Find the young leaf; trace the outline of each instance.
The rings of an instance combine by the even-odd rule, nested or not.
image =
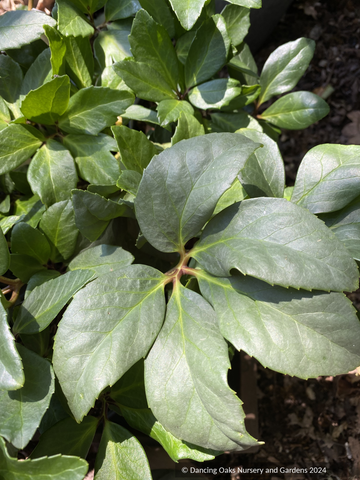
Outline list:
[[[156,419],[147,404],[144,381],[144,362],[141,360],[125,373],[121,378],[111,389],[110,396],[116,403],[117,408],[130,426],[148,435],[155,440],[160,443],[173,461],[177,462],[182,459],[191,459],[201,462],[208,460],[212,460],[217,452],[203,449],[184,442],[175,437],[162,426]]]
[[[360,324],[351,303],[342,293],[311,293],[271,286],[258,280],[238,275],[228,278],[213,277],[201,272],[198,276],[201,292],[214,308],[219,318],[221,334],[239,350],[243,350],[258,359],[264,366],[283,373],[302,378],[315,377],[320,375],[339,374],[347,372],[351,367],[356,368],[360,361]]]
[[[43,26],[45,25],[56,26],[56,21],[51,17],[38,10],[34,9],[30,11],[19,10],[6,12],[5,14],[0,16],[0,50],[17,49],[24,45],[26,45],[40,38],[43,33]]]
[[[209,79],[226,64],[230,46],[230,39],[228,35],[225,21],[221,15],[215,15],[204,22],[198,30],[194,39],[191,45],[185,66],[185,83],[187,88],[190,88]]]
[[[88,416],[83,419],[82,424],[78,424],[73,418],[65,418],[54,425],[41,435],[40,440],[31,454],[31,459],[60,454],[69,456],[70,455],[86,458],[88,452],[93,440],[98,423],[98,419],[92,416]]]
[[[207,0],[170,0],[170,3],[176,15],[182,26],[185,30],[189,30],[193,27],[200,15],[206,1]]]
[[[0,132],[0,175],[9,172],[19,166],[32,156],[41,145],[44,138],[40,132],[30,125],[11,124]]]
[[[76,420],[80,421],[93,405],[102,390],[108,385],[114,384],[133,364],[146,355],[158,333],[163,322],[165,306],[163,290],[164,276],[153,268],[140,265],[134,265],[98,278],[75,296],[59,325],[55,340],[53,363],[63,391]]]
[[[227,134],[217,134],[202,136],[182,142],[163,152],[154,158],[145,171],[135,200],[136,214],[142,232],[148,241],[157,249],[164,252],[170,252],[181,251],[186,242],[198,233],[204,224],[209,220],[219,198],[231,185],[237,174],[251,154],[255,151],[258,145],[244,137]]]
[[[3,275],[8,270],[10,262],[10,256],[7,241],[4,235],[2,228],[0,226],[0,274]]]
[[[226,23],[228,31],[231,41],[234,46],[240,45],[246,36],[248,32],[250,25],[250,11],[248,8],[244,8],[234,4],[232,5],[228,5],[223,9],[221,13]]]
[[[94,62],[92,48],[88,37],[76,37],[70,36],[63,39],[66,48],[65,61],[66,71],[79,89],[91,86],[92,84],[92,79],[94,68]]]
[[[313,213],[318,213],[335,211],[339,210],[348,204],[360,194],[360,146],[352,145],[325,145],[327,144],[314,147],[306,154],[301,163],[296,179],[294,190],[291,199],[291,201],[309,210]]]
[[[130,25],[127,23],[119,28],[115,29],[101,31],[94,42],[94,52],[97,60],[101,68],[109,67],[113,65],[113,63],[121,61],[131,56],[130,44],[128,39],[130,32]]]
[[[58,28],[61,34],[67,37],[70,36],[76,37],[77,36],[85,37],[92,36],[94,32],[93,27],[89,24],[87,19],[85,15],[76,7],[72,1],[66,0],[56,0],[58,21]]]
[[[1,340],[0,349],[0,390],[16,390],[23,387],[25,379],[23,369],[22,360],[16,348],[15,339],[12,334],[7,319],[7,314],[0,301],[0,336]]]
[[[34,258],[39,261],[39,263],[46,264],[50,256],[50,246],[46,238],[39,230],[32,227],[26,223],[20,222],[13,229],[11,237],[11,247],[12,253],[26,254]]]
[[[240,183],[239,178],[236,178],[231,186],[220,198],[214,210],[212,217],[216,216],[219,213],[226,208],[232,205],[237,202],[239,202],[247,198],[247,193]]]
[[[14,103],[19,98],[21,87],[23,80],[23,73],[20,65],[13,60],[9,57],[1,54],[0,57],[0,68],[1,72],[0,81],[0,96],[5,100],[10,103]],[[0,22],[4,16],[3,14],[0,18]]]
[[[118,160],[110,152],[116,152],[118,148],[115,140],[108,135],[100,134],[98,136],[80,135],[70,135],[65,136],[63,143],[65,147],[69,149],[75,159],[81,178],[92,184],[107,185],[114,185],[120,174],[120,169]]]
[[[120,2],[117,0],[108,0],[105,6],[105,17],[106,21],[111,21],[123,19],[133,16],[141,7],[141,6],[138,0],[127,0]]]
[[[43,458],[36,460],[29,460],[19,461],[15,458],[10,457],[7,451],[4,440],[0,436],[0,476],[4,474],[6,478],[20,480],[38,480],[40,476],[45,478],[46,476],[54,480],[82,480],[88,470],[88,465],[86,461],[82,459],[74,457],[68,457],[56,456],[48,458]]]
[[[236,113],[211,113],[212,127],[212,132],[230,132],[234,133],[239,131],[241,133],[241,129],[247,129],[256,130],[262,132],[262,128],[256,120],[244,111],[240,111]]]
[[[75,221],[77,227],[83,235],[91,241],[97,240],[104,231],[108,225],[110,220],[122,216],[129,217],[133,217],[133,213],[129,205],[129,203],[121,199],[117,202],[110,199],[107,199],[97,194],[81,190],[74,190],[72,194],[72,198],[75,214]]]
[[[152,478],[148,461],[144,451],[139,441],[126,429],[112,422],[106,421],[96,459],[95,468],[95,480],[106,480],[113,478],[139,480],[151,480]]]
[[[341,210],[334,213],[321,215],[320,217],[344,245],[355,260],[360,261],[360,200],[359,197],[356,199]]]
[[[158,116],[161,126],[165,126],[172,122],[174,122],[178,120],[182,111],[190,115],[194,115],[194,110],[192,106],[186,101],[181,101],[173,99],[174,100],[164,100],[158,104],[157,108]]]
[[[241,86],[238,81],[230,78],[225,79],[216,79],[202,84],[192,89],[189,94],[189,101],[195,106],[203,110],[220,108],[229,104],[231,100],[237,97],[241,94]]]
[[[215,217],[206,227],[200,240],[194,249],[193,256],[207,271],[216,276],[229,276],[232,268],[270,283],[286,287],[291,286],[296,288],[343,291],[352,291],[358,288],[358,273],[356,265],[343,245],[325,225],[307,210],[280,198],[257,198],[233,205]]]
[[[103,7],[105,6],[106,0],[71,0],[82,12],[88,15],[89,13],[92,14]]]
[[[71,200],[63,200],[65,201],[58,202],[50,206],[43,215],[39,224],[40,229],[45,235],[51,247],[50,259],[55,263],[62,262],[70,257],[74,252],[79,232],[76,226],[74,212]]]
[[[11,215],[0,219],[0,227],[4,233],[2,234],[6,234],[17,222],[21,220],[21,216],[15,215]],[[5,266],[7,261],[5,249],[1,249],[0,251],[0,255],[3,255],[3,261],[5,262]],[[0,243],[1,241],[4,246],[5,244],[5,243],[0,240]],[[3,262],[2,267],[3,268],[5,268]],[[7,271],[5,270],[2,272],[4,273]],[[6,243],[6,247],[7,247],[7,241]],[[1,238],[1,233],[0,236]]]
[[[68,108],[64,115],[59,119],[59,127],[68,133],[96,135],[102,131],[105,127],[109,127],[115,123],[117,116],[122,114],[134,101],[134,96],[130,92],[113,90],[108,88],[90,86],[92,87],[84,88],[71,97]]]
[[[111,128],[119,148],[122,163],[126,169],[135,171],[141,174],[148,165],[152,158],[160,152],[153,143],[149,141],[143,132],[137,131],[124,126],[116,126]]]
[[[258,83],[258,69],[255,61],[247,44],[243,42],[239,48],[238,46],[238,51],[237,55],[232,58],[228,64],[229,73],[231,77],[239,80],[242,84],[249,85],[253,85]]]
[[[179,283],[175,288],[167,308],[165,323],[145,362],[145,384],[148,403],[155,416],[165,428],[177,437],[196,445],[215,450],[242,450],[258,443],[246,431],[244,423],[245,416],[241,407],[241,402],[227,384],[226,375],[230,365],[226,343],[220,333],[215,313],[211,307],[200,295],[185,288]]]
[[[139,172],[132,170],[122,170],[120,175],[116,183],[117,187],[135,196],[136,196],[140,183],[142,176]]]
[[[248,138],[263,145],[263,147],[256,150],[246,163],[244,167],[239,174],[239,178],[241,183],[250,197],[259,197],[263,196],[283,198],[284,194],[285,178],[285,174],[284,163],[279,149],[276,142],[266,135],[257,131],[248,129],[238,131]]]
[[[52,70],[53,75],[65,75],[65,63],[66,45],[64,40],[61,34],[55,28],[45,25],[44,28],[46,36],[48,40],[51,54],[51,58],[50,58]]]
[[[26,73],[22,83],[20,91],[21,95],[27,95],[31,90],[35,90],[42,86],[45,82],[51,80],[52,70],[50,59],[51,54],[50,49],[45,49],[39,55]],[[39,107],[39,105],[35,105],[35,112]],[[46,97],[44,100],[47,101]],[[52,27],[47,27],[50,29]],[[59,98],[56,99],[59,101]]]
[[[254,8],[258,9],[261,8],[262,4],[262,0],[226,0],[230,3],[237,5],[242,6],[249,8]]]
[[[33,192],[37,193],[46,206],[50,206],[54,203],[71,198],[71,190],[76,187],[78,179],[74,162],[70,152],[62,145],[51,138],[37,153],[30,164],[28,171],[28,180],[32,188]]]
[[[25,382],[23,387],[12,392],[0,390],[0,434],[17,448],[21,449],[25,447],[31,439],[40,423],[41,419],[49,405],[51,397],[54,391],[54,374],[50,362],[46,359],[44,359],[19,344],[17,346],[23,362],[25,378]]]
[[[11,118],[9,110],[3,98],[0,97],[0,130],[1,130],[7,127],[11,120]]]
[[[127,108],[125,112],[122,116],[122,118],[146,122],[158,125],[159,121],[158,117],[155,111],[144,107],[140,105],[132,105]]]
[[[53,125],[66,110],[69,102],[70,94],[70,81],[68,76],[63,76],[61,77],[57,77],[38,88],[29,92],[23,100],[20,107],[22,112],[27,119],[37,123],[41,123],[47,125]]]
[[[281,128],[285,128],[290,130],[297,129],[304,129],[316,122],[320,120],[328,114],[330,110],[328,104],[320,97],[310,92],[302,91],[291,93],[279,99],[262,113],[263,114],[257,116]]]
[[[204,127],[193,115],[186,112],[181,112],[177,126],[174,134],[171,140],[171,145],[174,145],[182,140],[189,139],[198,136],[204,135],[205,131]]]
[[[38,195],[32,195],[19,198],[15,203],[15,216],[21,216],[21,221],[27,223],[31,226],[35,228],[38,224],[45,210],[45,207],[40,200]]]
[[[131,51],[136,61],[146,63],[160,74],[173,91],[176,91],[180,82],[178,61],[175,49],[167,32],[163,26],[156,23],[146,11],[142,9],[137,13],[133,23],[129,40],[131,47]]]
[[[260,104],[265,102],[275,95],[279,95],[290,91],[298,82],[305,72],[313,56],[315,48],[315,41],[305,38],[300,38],[295,41],[289,42],[279,47],[270,55],[265,64],[261,73],[260,78],[261,92],[259,98]]]
[[[17,315],[15,323],[13,328],[15,332],[20,333],[31,334],[40,332],[45,329],[74,295],[79,290],[95,276],[91,270],[79,270],[81,271],[70,272],[48,281],[35,288],[22,304]]]
[[[136,62],[133,58],[129,58],[117,63],[113,67],[115,71],[136,94],[140,98],[151,101],[161,102],[162,100],[176,98],[176,94],[162,76],[154,69],[146,63]]]
[[[113,246],[111,245],[101,244],[83,251],[78,255],[69,263],[68,268],[72,271],[82,269],[93,270],[98,277],[129,265],[133,262],[134,258],[130,253],[120,247]]]

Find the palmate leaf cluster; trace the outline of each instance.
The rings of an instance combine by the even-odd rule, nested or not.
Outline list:
[[[356,311],[343,292],[357,290],[360,255],[360,150],[358,146],[319,145],[303,158],[294,187],[285,188],[284,164],[275,140],[278,128],[304,128],[328,113],[327,103],[310,92],[289,93],[306,69],[314,51],[314,42],[303,38],[282,46],[270,56],[260,75],[244,39],[249,25],[249,9],[261,7],[259,0],[233,0],[216,16],[213,1],[145,0],[57,0],[51,17],[36,11],[13,11],[0,17],[0,168],[0,281],[3,286],[0,307],[0,477],[7,480],[36,478],[83,479],[88,469],[86,458],[96,432],[102,432],[95,467],[95,480],[118,478],[141,480],[152,478],[146,455],[136,437],[115,420],[119,414],[132,429],[145,433],[160,443],[175,462],[186,458],[202,462],[224,451],[240,451],[258,443],[245,429],[242,402],[227,384],[230,344],[256,358],[266,367],[303,378],[343,373],[360,365],[360,328]],[[16,453],[26,447],[37,431],[41,438],[26,461],[18,461]],[[284,95],[269,106],[263,105],[277,95]]]

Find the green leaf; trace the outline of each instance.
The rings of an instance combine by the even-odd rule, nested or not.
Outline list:
[[[145,10],[141,9],[137,13],[133,23],[129,40],[131,47],[131,51],[136,61],[145,63],[157,71],[159,75],[163,78],[173,91],[177,91],[180,82],[178,61],[174,46],[165,28],[154,21],[150,15]]]
[[[225,21],[221,15],[215,15],[204,22],[201,27],[197,30],[196,35],[191,45],[185,65],[185,79],[186,87],[190,88],[209,79],[226,64],[230,46],[230,39],[228,35]]]
[[[56,22],[54,19],[40,11],[35,9],[30,11],[17,10],[15,11],[9,11],[0,17],[0,50],[17,49],[24,45],[26,45],[40,38],[44,32],[43,27],[45,25],[55,26]]]
[[[209,219],[221,195],[229,188],[240,169],[258,145],[239,135],[218,134],[203,136],[181,142],[163,152],[154,158],[145,171],[135,200],[136,214],[141,230],[146,238],[154,247],[163,252],[170,252],[181,251],[186,242],[198,234],[200,230]]]
[[[144,107],[140,105],[132,105],[127,108],[125,112],[122,116],[122,118],[156,124],[159,125],[159,120],[156,112],[150,109]]]
[[[38,260],[40,264],[46,264],[50,256],[50,246],[45,236],[37,229],[32,227],[26,223],[20,222],[13,228],[11,239],[11,247],[12,253],[16,253],[28,255]]]
[[[40,356],[45,357],[50,350],[49,346],[50,340],[50,334],[51,336],[50,327],[37,334],[29,335],[21,334],[20,336],[23,345]]]
[[[133,58],[129,58],[117,63],[113,67],[115,71],[136,94],[141,99],[157,102],[163,101],[161,100],[176,98],[176,94],[161,75],[154,69],[146,63],[136,62]]]
[[[92,36],[94,33],[93,27],[89,24],[87,19],[85,15],[76,7],[72,1],[66,0],[56,0],[57,10],[58,29],[62,35],[67,36],[65,37],[71,36],[75,37],[79,36],[84,37]]]
[[[91,14],[102,8],[106,2],[106,0],[71,0],[83,13],[87,14]]]
[[[241,95],[230,101],[228,105],[223,106],[221,109],[224,112],[231,112],[237,111],[243,109],[247,105],[252,104],[257,98],[260,92],[260,85],[242,85],[241,91]],[[252,120],[255,120],[252,116]]]
[[[186,30],[190,30],[194,25],[199,17],[206,2],[206,0],[170,0],[170,3],[176,15],[182,26]]]
[[[309,210],[313,213],[331,212],[341,209],[357,197],[360,193],[360,146],[352,145],[325,145],[327,144],[314,147],[306,154],[301,163],[296,179],[294,190],[291,199],[291,201]]]
[[[82,459],[74,457],[66,457],[58,456],[47,458],[43,458],[35,460],[23,460],[19,461],[15,458],[9,457],[4,440],[0,437],[0,475],[4,474],[4,478],[11,480],[38,480],[40,476],[43,477],[47,476],[53,480],[83,480],[88,470],[88,465],[86,461]]]
[[[66,110],[69,102],[70,94],[70,81],[68,76],[63,76],[61,77],[57,77],[38,88],[29,92],[23,100],[20,107],[22,112],[26,118],[34,122],[49,125],[54,125],[60,117]]]
[[[143,132],[131,129],[124,126],[115,126],[111,128],[118,145],[121,157],[121,161],[126,169],[135,171],[141,174],[148,165],[152,158],[159,153],[159,152],[155,145],[149,140],[147,138]]]
[[[56,278],[60,276],[60,272],[59,272],[55,270],[44,270],[39,272],[32,276],[27,284],[26,289],[24,296],[24,299],[26,299],[34,289],[35,287],[39,286],[48,281],[52,279]]]
[[[119,161],[110,153],[118,150],[116,142],[110,135],[100,134],[98,136],[80,135],[67,135],[63,142],[65,147],[70,150],[77,164],[81,178],[92,184],[107,185],[114,185],[120,174]]]
[[[92,77],[94,69],[94,62],[92,48],[88,37],[64,37],[64,41],[66,48],[65,60],[66,64],[66,71],[79,89],[91,86],[92,84]]]
[[[229,278],[212,277],[201,272],[198,276],[201,292],[214,308],[218,316],[221,332],[238,350],[242,350],[258,359],[264,366],[283,373],[302,378],[315,377],[322,375],[335,375],[347,372],[360,364],[360,324],[352,304],[342,293],[310,293],[274,287],[258,280],[239,275]]]
[[[244,129],[238,132],[254,141],[262,144],[263,148],[257,149],[247,162],[239,174],[239,178],[241,183],[250,197],[259,197],[263,196],[283,198],[284,194],[285,180],[285,172],[283,160],[279,149],[276,142],[272,140],[269,136],[254,130]]]
[[[131,55],[130,45],[128,37],[130,33],[130,25],[127,23],[118,29],[104,30],[99,33],[94,43],[94,52],[101,68],[109,67],[113,65],[113,63],[123,60]]]
[[[313,56],[315,48],[315,41],[305,38],[300,38],[294,41],[289,42],[279,47],[271,53],[264,66],[260,76],[261,93],[259,99],[259,104],[263,103],[270,99],[271,97],[285,93],[293,89],[305,72]]]
[[[104,68],[101,74],[100,81],[98,84],[99,86],[111,88],[117,90],[126,90],[132,92],[132,91],[126,84],[115,72],[115,71],[112,66],[109,66]]]
[[[304,129],[316,122],[320,120],[328,114],[330,110],[328,104],[320,97],[310,92],[303,91],[299,92],[290,93],[279,99],[262,113],[263,114],[257,116],[281,128],[285,128],[291,130]]]
[[[76,187],[78,179],[75,166],[74,161],[69,151],[62,145],[54,140],[50,139],[38,152],[34,157],[30,164],[28,171],[28,180],[33,191],[38,194],[44,204],[48,206],[60,201],[65,200],[70,198],[72,189]]]
[[[168,1],[166,0],[158,0],[155,2],[152,0],[138,0],[142,8],[146,10],[157,23],[165,27],[171,39],[177,36],[178,31],[182,29],[178,21],[173,13]]]
[[[46,359],[44,359],[17,343],[17,347],[22,359],[25,377],[25,382],[23,387],[12,392],[0,391],[0,434],[17,448],[22,449],[26,446],[33,436],[40,423],[41,419],[49,405],[51,397],[54,391],[54,374],[50,362]]]
[[[192,31],[187,32],[179,38],[177,42],[175,47],[178,59],[183,65],[185,65],[191,45],[194,39],[196,34],[196,30]]]
[[[83,251],[70,262],[68,266],[69,270],[73,271],[86,269],[95,271],[96,276],[100,276],[111,272],[132,264],[134,257],[128,252],[120,247],[118,247],[111,245],[102,244],[90,248]]]
[[[133,364],[146,355],[157,335],[163,321],[165,306],[163,290],[164,276],[153,268],[140,265],[131,265],[121,270],[100,277],[76,295],[60,322],[55,339],[54,355],[53,359],[55,371],[72,412],[79,422],[93,405],[101,392],[107,385],[115,383]]]
[[[175,436],[196,445],[215,450],[243,450],[257,443],[246,431],[244,423],[244,413],[241,407],[241,402],[227,384],[227,371],[230,367],[227,345],[220,332],[215,313],[211,307],[200,295],[185,288],[178,282],[169,301],[164,325],[145,362],[145,384],[148,403],[155,416],[163,426]],[[178,384],[181,377],[181,386]]]
[[[359,197],[341,210],[334,213],[331,213],[320,215],[320,219],[324,221],[325,223],[345,246],[351,255],[355,260],[360,261],[360,200]]]
[[[1,226],[0,228],[0,274],[3,275],[8,270],[10,262],[10,256],[7,241],[5,237]]]
[[[71,455],[86,458],[88,452],[93,440],[98,423],[98,419],[92,416],[88,416],[83,419],[82,424],[78,424],[73,418],[66,418],[57,423],[42,434],[39,442],[31,454],[32,459],[59,454],[66,455]]]
[[[64,40],[61,34],[54,28],[46,25],[44,26],[45,34],[48,40],[49,45],[51,54],[51,58],[50,58],[52,70],[53,75],[65,75],[65,63],[66,45]]]
[[[35,90],[42,86],[45,82],[51,80],[52,70],[50,59],[51,54],[50,49],[45,49],[39,55],[26,73],[21,86],[21,95],[27,95],[31,90]],[[34,109],[36,112],[39,108],[39,105],[34,105]],[[45,100],[45,102],[48,100],[43,98],[41,101]],[[44,26],[50,29],[53,27]],[[57,96],[57,102],[59,99]]]
[[[116,183],[117,187],[135,196],[136,196],[140,183],[142,176],[139,172],[132,170],[122,170],[121,174]]]
[[[133,480],[151,480],[152,477],[147,457],[139,441],[127,429],[106,420],[95,464],[95,480],[107,480],[110,478],[116,478],[119,480],[127,480],[130,478]]]
[[[286,287],[291,286],[296,288],[343,291],[352,291],[358,288],[358,274],[356,265],[343,245],[323,223],[308,211],[284,199],[274,198],[257,198],[235,204],[219,214],[207,225],[200,240],[194,249],[192,256],[210,273],[217,276],[229,276],[232,268],[270,283]]]
[[[159,103],[157,107],[158,117],[160,121],[160,126],[165,126],[172,122],[174,122],[178,120],[182,112],[188,113],[189,115],[193,115],[194,111],[193,107],[186,101],[181,101],[173,99],[171,100],[164,100]]]
[[[19,278],[23,283],[27,283],[31,277],[35,274],[40,271],[44,271],[45,267],[37,260],[30,256],[23,254],[10,254],[10,266],[9,268],[14,275]]]
[[[13,330],[18,333],[32,334],[40,332],[46,328],[75,294],[79,290],[94,277],[93,271],[81,270],[79,271],[69,272],[54,279],[48,281],[35,288],[22,304],[17,315]]]
[[[121,216],[129,217],[133,217],[133,213],[129,205],[129,203],[120,199],[118,203],[110,199],[107,199],[95,193],[81,190],[74,190],[72,194],[72,198],[75,214],[75,221],[77,227],[83,235],[91,241],[97,240],[104,231],[108,225],[110,220]]]
[[[204,126],[191,114],[185,112],[181,112],[177,126],[174,134],[171,140],[171,145],[175,145],[177,143],[182,140],[189,139],[198,136],[204,135],[205,131]]]
[[[144,381],[144,362],[141,360],[125,373],[121,378],[111,389],[110,396],[116,402],[116,406],[124,417],[126,421],[131,427],[141,431],[160,443],[173,461],[177,462],[182,459],[192,459],[196,461],[204,461],[213,459],[216,452],[209,451],[182,441],[175,437],[162,426],[156,419],[147,404]]]
[[[257,84],[259,80],[258,77],[258,69],[255,61],[247,44],[242,42],[242,46],[238,47],[238,51],[237,55],[232,58],[228,64],[228,68],[230,76],[234,78],[239,80],[242,84],[251,85]]]
[[[241,86],[238,81],[230,78],[225,79],[216,79],[202,84],[192,89],[189,94],[189,101],[195,106],[203,110],[215,108],[220,108],[229,104],[231,100],[237,97],[241,94]]]
[[[84,88],[71,97],[68,108],[64,115],[59,119],[59,127],[68,133],[96,135],[101,132],[104,128],[112,125],[116,122],[117,116],[121,115],[134,101],[134,96],[130,92],[124,91],[119,91],[108,88],[90,86],[92,87]]]
[[[111,21],[123,19],[133,16],[141,7],[141,6],[138,0],[126,0],[122,2],[118,2],[118,0],[108,0],[105,6],[105,17],[106,21]]]
[[[19,166],[32,156],[41,145],[43,140],[43,137],[40,132],[30,125],[11,124],[0,132],[0,175],[11,171]]]
[[[20,94],[21,86],[23,79],[23,73],[20,65],[13,60],[8,56],[0,55],[0,96],[5,100],[10,103],[14,103],[18,98]],[[0,16],[0,21],[5,15]],[[1,33],[1,26],[0,31]]]
[[[27,223],[31,226],[35,228],[38,224],[45,210],[45,207],[42,203],[37,195],[27,196],[19,198],[15,203],[15,216],[21,216],[21,221]]]
[[[230,38],[233,45],[236,46],[240,44],[243,41],[247,34],[250,26],[250,10],[234,4],[232,5],[228,5],[222,10],[221,14],[225,20]]]
[[[255,8],[257,9],[262,7],[262,0],[227,0],[229,3],[237,5],[242,6],[249,8]]]
[[[51,249],[50,259],[55,263],[62,262],[68,259],[74,252],[79,232],[76,226],[74,212],[71,200],[63,200],[65,201],[58,202],[50,206],[43,215],[40,222],[40,229],[45,235],[50,245]]]
[[[226,208],[232,205],[237,202],[239,202],[247,198],[247,193],[241,184],[238,178],[236,178],[231,186],[220,198],[217,204],[213,213],[213,217],[219,213]]]
[[[249,129],[261,131],[263,130],[256,120],[244,111],[240,111],[236,113],[211,113],[212,127],[212,132],[231,132],[233,133],[238,131],[241,133],[242,129]]]
[[[16,348],[15,339],[12,334],[7,319],[7,314],[0,301],[0,337],[2,340],[0,346],[0,390],[16,390],[23,387],[25,380],[21,358]]]
[[[4,99],[0,97],[0,130],[1,130],[7,127],[11,120],[11,118],[9,110]]]
[[[21,217],[17,215],[12,215],[2,218],[0,221],[0,228],[1,228],[4,235],[19,221],[20,221]],[[0,255],[5,255],[5,262],[6,260],[6,254],[4,249],[3,251],[3,244],[0,251]],[[0,239],[0,243],[4,243]],[[5,271],[2,272],[5,273]],[[1,238],[1,233],[0,236]]]

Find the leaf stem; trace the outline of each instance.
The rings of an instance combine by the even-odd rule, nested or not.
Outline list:
[[[11,286],[15,286],[19,284],[20,283],[22,283],[20,279],[19,278],[15,279],[11,279],[3,276],[0,276],[0,283],[2,283]]]

